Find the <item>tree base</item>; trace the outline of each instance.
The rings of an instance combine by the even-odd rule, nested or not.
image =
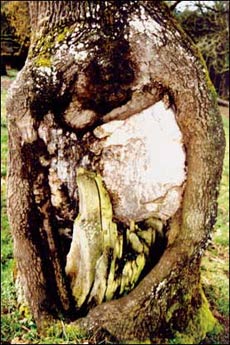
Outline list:
[[[174,313],[177,308],[179,309],[178,303],[176,303],[170,307],[167,313],[168,320],[168,324],[165,325],[165,329],[162,329],[154,334],[150,337],[145,339],[123,339],[122,334],[112,334],[103,326],[96,327],[92,324],[87,327],[83,326],[87,317],[68,324],[58,321],[53,324],[42,331],[41,336],[47,335],[46,336],[61,334],[72,338],[75,334],[76,341],[80,338],[87,339],[88,342],[93,344],[98,343],[107,343],[116,344],[121,342],[125,344],[198,344],[205,338],[207,334],[214,331],[218,334],[221,330],[221,327],[210,310],[208,302],[201,287],[200,290],[201,304],[194,315],[189,321],[184,330],[178,331],[176,323],[173,329],[172,326],[172,318]],[[178,315],[179,324],[185,316],[183,315]]]

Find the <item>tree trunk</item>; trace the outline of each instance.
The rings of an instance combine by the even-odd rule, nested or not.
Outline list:
[[[40,329],[46,328],[47,323],[59,317],[61,312],[69,320],[91,332],[93,341],[100,341],[106,337],[117,341],[148,340],[161,342],[177,337],[178,342],[198,343],[215,324],[200,286],[200,261],[209,240],[216,217],[218,192],[224,152],[224,134],[215,94],[198,51],[178,26],[167,7],[162,2],[140,1],[30,1],[32,36],[27,62],[10,89],[7,103],[9,142],[8,183],[8,211],[14,242],[14,254],[18,269],[18,282],[23,288],[23,294]],[[154,140],[160,152],[152,154]],[[156,167],[153,156],[158,158]]]

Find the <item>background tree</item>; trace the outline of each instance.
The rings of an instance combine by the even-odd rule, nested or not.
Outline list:
[[[177,337],[178,343],[198,343],[215,324],[200,285],[200,261],[216,218],[216,205],[224,151],[224,135],[215,95],[198,52],[190,40],[178,27],[168,8],[160,2],[138,1],[83,1],[30,1],[32,35],[28,59],[10,90],[7,105],[9,141],[8,188],[8,211],[14,242],[14,253],[18,268],[17,283],[21,288],[21,302],[28,303],[40,331],[62,316],[67,320],[74,320],[73,324],[93,332],[94,341],[99,341],[106,336],[117,341],[148,339],[161,342]],[[176,210],[167,218],[165,199],[171,187],[157,201],[157,211],[147,216],[142,209],[134,220],[130,215],[130,196],[136,195],[139,187],[138,171],[147,169],[140,164],[133,168],[141,151],[136,152],[141,139],[130,141],[132,150],[126,150],[124,143],[113,146],[109,140],[120,123],[129,134],[130,127],[139,128],[138,115],[147,114],[147,128],[154,108],[160,118],[175,116],[186,155],[186,182],[173,187],[173,195],[184,195]],[[127,188],[122,179],[117,178],[118,186],[113,189],[106,179],[106,165],[109,160],[113,169],[119,164],[115,176],[122,176],[122,153],[126,153],[134,177]],[[84,268],[86,272],[83,285],[78,282]],[[126,206],[122,208],[122,196]],[[111,184],[115,180],[112,173]]]
[[[14,68],[21,69],[23,66],[28,52],[30,37],[30,24],[28,2],[26,1],[1,1],[1,59],[2,61],[1,65],[2,71],[1,75],[6,74],[5,66],[7,64]]]
[[[177,17],[186,33],[192,38],[199,48],[205,60],[212,81],[220,97],[225,99],[229,99],[229,1],[214,1],[211,5],[204,1],[193,1],[193,7],[189,6],[183,10],[178,10],[179,3],[185,3],[183,0],[178,2],[171,2],[176,16]]]

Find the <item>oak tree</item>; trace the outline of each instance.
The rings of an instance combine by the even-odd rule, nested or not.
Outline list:
[[[200,263],[216,219],[217,200],[224,150],[224,133],[216,102],[216,96],[198,51],[177,24],[166,5],[159,1],[33,1],[29,1],[32,33],[28,59],[10,89],[7,104],[9,141],[8,184],[8,212],[14,243],[14,253],[18,272],[16,282],[21,303],[27,303],[40,330],[44,330],[61,317],[73,325],[89,331],[96,343],[105,338],[116,341],[146,340],[162,342],[177,337],[178,342],[198,343],[212,329],[215,322],[200,284]]]

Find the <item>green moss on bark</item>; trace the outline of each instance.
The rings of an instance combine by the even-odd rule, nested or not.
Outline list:
[[[200,289],[201,301],[201,305],[194,316],[189,322],[184,332],[180,332],[176,331],[173,338],[169,339],[169,344],[197,344],[205,338],[206,334],[214,331],[219,333],[220,329],[220,326],[217,321],[214,317],[209,307],[209,304],[206,298],[202,289]],[[174,310],[178,309],[178,305],[177,303],[171,307],[170,306],[169,313],[169,317],[171,313],[172,314]]]
[[[35,65],[38,67],[48,67],[50,68],[52,64],[51,65],[51,61],[50,58],[49,58],[45,56],[38,56],[35,61]]]

